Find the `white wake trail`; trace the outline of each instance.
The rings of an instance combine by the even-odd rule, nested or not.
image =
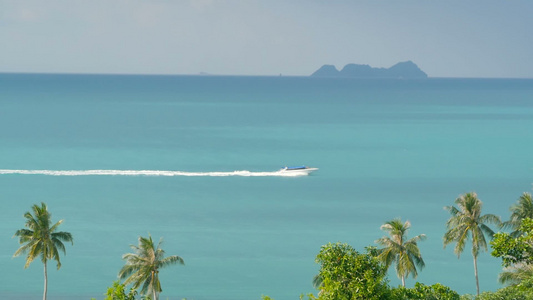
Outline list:
[[[280,171],[268,172],[254,172],[246,170],[242,170],[229,172],[195,172],[177,171],[155,170],[24,170],[4,169],[0,169],[0,175],[9,174],[32,175],[65,176],[168,176],[166,177],[175,176],[204,177],[226,177],[230,176],[253,177],[287,177],[306,176],[306,173],[295,172],[293,173]]]

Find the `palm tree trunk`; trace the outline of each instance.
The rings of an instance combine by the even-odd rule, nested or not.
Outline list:
[[[477,294],[479,297],[480,292],[479,285],[478,275],[477,262],[477,256],[474,256],[474,264],[475,276],[476,282]]]
[[[45,260],[44,265],[44,289],[43,300],[46,300],[47,298],[47,264]]]
[[[151,272],[151,278],[152,276],[151,280],[153,295],[153,300],[157,300],[156,290],[155,283],[154,273],[156,272],[152,271]]]
[[[401,278],[402,280],[402,284],[404,288],[405,286],[405,276],[402,276]]]

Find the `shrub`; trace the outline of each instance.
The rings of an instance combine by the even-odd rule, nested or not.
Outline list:
[[[329,244],[322,246],[321,250],[317,256],[315,261],[321,265],[318,276],[319,300],[342,300],[365,299],[385,299],[389,297],[390,291],[385,279],[386,273],[386,269],[372,254],[361,254],[347,244],[336,243],[336,244],[329,243]]]
[[[421,283],[417,282],[413,288],[405,288],[403,287],[393,288],[391,298],[393,300],[460,300],[460,295],[448,287],[443,285],[439,283],[429,286],[425,285]]]

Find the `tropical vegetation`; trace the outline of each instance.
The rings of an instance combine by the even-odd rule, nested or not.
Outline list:
[[[398,287],[391,290],[391,300],[460,300],[460,295],[448,287],[438,283],[428,286],[422,283],[416,282],[413,288]]]
[[[448,287],[438,283],[430,286],[416,282],[413,288],[400,287],[390,287],[386,275],[386,266],[378,259],[379,251],[374,247],[365,247],[365,253],[360,253],[348,244],[339,242],[334,244],[330,243],[323,246],[316,258],[316,262],[321,265],[319,273],[313,281],[320,284],[314,286],[318,289],[318,297],[311,294],[307,295],[308,300],[337,299],[345,300],[358,299],[403,300],[460,300],[460,295]],[[262,296],[262,300],[273,300],[267,296]],[[299,300],[305,299],[303,293]]]
[[[521,283],[529,279],[533,279],[533,219],[529,218],[526,218],[521,221],[521,225],[517,230],[521,235],[515,237],[512,233],[496,233],[491,243],[493,249],[492,256],[501,258],[502,260],[503,272],[500,274],[499,279],[501,283],[516,285]]]
[[[465,298],[464,300],[500,300],[529,300],[533,299],[533,282],[531,278],[517,285],[509,286],[499,289],[493,292],[482,292],[479,296],[475,297]]]
[[[386,267],[382,265],[376,257],[369,253],[360,253],[348,244],[339,242],[334,244],[330,243],[321,247],[320,251],[316,258],[316,263],[320,264],[320,269],[318,275],[320,279],[318,298],[320,300],[382,299],[386,298],[389,294],[389,290],[385,279],[386,275]]]
[[[481,294],[480,293],[477,262],[477,258],[481,250],[488,251],[486,235],[492,238],[494,231],[486,224],[492,224],[501,225],[501,221],[499,217],[492,214],[488,214],[482,215],[482,201],[478,198],[476,193],[470,192],[459,196],[455,201],[457,207],[453,206],[444,207],[451,215],[446,224],[447,230],[444,235],[443,241],[445,247],[451,243],[455,243],[454,252],[459,258],[469,240],[472,244],[472,253],[474,264],[474,269],[477,295]]]
[[[44,285],[43,300],[47,299],[48,278],[47,271],[47,266],[48,260],[56,260],[58,271],[61,266],[60,256],[59,252],[66,253],[64,242],[69,242],[73,244],[73,236],[70,232],[57,231],[63,220],[59,220],[54,225],[51,220],[51,215],[46,205],[43,201],[40,206],[36,204],[32,206],[32,211],[24,213],[24,218],[26,219],[25,228],[17,230],[14,235],[19,238],[20,248],[14,254],[14,258],[22,254],[26,254],[26,262],[24,268],[28,268],[31,263],[39,256],[44,266]]]
[[[509,228],[512,230],[511,236],[516,237],[520,235],[521,233],[520,229],[519,229],[522,224],[522,220],[528,218],[533,219],[533,202],[531,193],[524,192],[517,201],[517,202],[510,207],[511,215],[509,220],[503,223],[504,227]]]
[[[529,265],[533,264],[533,219],[529,218],[522,219],[521,226],[517,229],[521,234],[514,238],[512,234],[499,232],[494,235],[494,239],[490,242],[493,249],[492,255],[495,257],[500,257],[502,260],[502,266],[507,267],[517,264],[524,264]]]
[[[152,294],[152,300],[157,300],[159,295],[162,290],[159,278],[159,270],[165,267],[172,265],[179,264],[183,265],[184,261],[181,257],[176,255],[164,257],[165,251],[161,249],[162,237],[156,246],[150,234],[147,238],[140,236],[138,240],[138,245],[133,245],[129,246],[134,250],[134,253],[128,253],[123,255],[123,259],[127,262],[120,271],[119,276],[120,279],[125,279],[124,284],[127,285],[132,283],[135,290],[142,286],[140,293],[143,295]]]
[[[131,288],[127,294],[126,291],[126,286],[118,280],[114,281],[112,287],[109,287],[106,294],[106,298],[103,300],[135,300],[135,296],[137,295],[137,291],[135,289]]]
[[[407,233],[412,225],[408,220],[404,223],[398,218],[384,223],[380,229],[388,233],[389,236],[385,236],[377,240],[376,243],[384,247],[378,250],[378,258],[388,269],[394,262],[397,275],[401,280],[403,288],[405,285],[405,278],[411,273],[414,279],[418,276],[417,268],[422,269],[425,265],[417,243],[424,240],[426,237],[424,234],[418,235],[410,239],[407,238]]]
[[[329,243],[322,246],[315,260],[320,266],[319,273],[313,278],[313,284],[318,292],[316,296],[311,293],[305,296],[310,300],[342,300],[365,299],[404,300],[462,300],[533,299],[533,221],[528,212],[531,205],[531,195],[525,192],[510,209],[512,215],[503,227],[513,232],[494,232],[488,224],[502,225],[499,217],[489,214],[482,214],[482,203],[475,193],[466,193],[457,198],[454,206],[444,207],[451,215],[446,224],[447,229],[443,238],[444,246],[455,243],[454,251],[459,258],[467,244],[471,243],[477,291],[476,295],[460,295],[448,287],[438,283],[427,285],[417,282],[410,288],[405,288],[405,278],[411,275],[415,278],[424,264],[418,245],[426,236],[422,234],[409,239],[407,234],[411,227],[410,221],[402,222],[400,218],[393,219],[385,223],[379,228],[388,234],[375,241],[380,247],[366,247],[362,253],[345,243]],[[139,237],[138,245],[131,245],[133,253],[124,254],[123,258],[126,262],[119,273],[119,278],[125,281],[115,281],[107,290],[105,300],[127,300],[144,299],[157,300],[162,290],[158,272],[164,267],[176,264],[184,264],[183,259],[176,255],[165,257],[165,252],[161,249],[162,239],[156,245],[149,234],[148,237]],[[64,242],[74,242],[71,233],[58,231],[59,226],[64,220],[52,223],[50,213],[44,202],[39,205],[33,205],[31,211],[24,214],[26,221],[25,228],[16,231],[15,236],[19,238],[20,247],[13,256],[27,254],[25,269],[39,256],[44,266],[44,288],[43,299],[47,298],[47,260],[56,260],[58,270],[61,266],[60,252],[66,253]],[[501,259],[504,268],[499,278],[501,282],[509,286],[490,292],[480,293],[477,272],[477,257],[482,250],[486,251],[489,237],[493,256]],[[394,264],[402,285],[397,287],[390,287],[386,271]],[[273,299],[268,296],[261,296],[263,300]]]

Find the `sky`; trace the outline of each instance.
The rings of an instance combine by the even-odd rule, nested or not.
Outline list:
[[[373,67],[389,67],[399,62],[411,60],[432,77],[533,78],[533,0],[448,0],[444,1],[410,0],[198,0],[0,0],[0,72],[148,74],[273,75],[307,76],[325,64],[335,65],[339,69],[350,63],[367,64]]]

